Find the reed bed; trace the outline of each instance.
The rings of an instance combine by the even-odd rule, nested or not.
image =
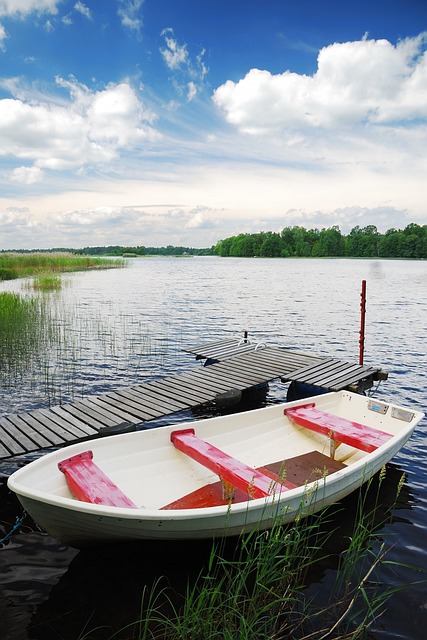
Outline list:
[[[17,293],[4,292],[0,294],[0,378],[2,383],[9,382],[19,379],[23,371],[28,370],[39,353],[44,352],[48,349],[55,337],[54,327],[51,322],[46,305],[41,298],[29,297],[24,297]]]
[[[0,292],[0,391],[4,391],[8,401],[1,406],[4,413],[19,409],[22,395],[30,391],[34,407],[54,405],[79,398],[88,393],[107,390],[115,379],[117,386],[139,382],[142,376],[152,375],[175,352],[167,336],[167,326],[164,334],[153,336],[147,323],[136,318],[120,314],[108,305],[103,309],[94,309],[74,303],[69,304],[62,289],[64,280],[59,276],[40,276],[21,285],[21,293]],[[29,409],[28,401],[23,409]]]
[[[9,253],[0,253],[0,280],[4,280],[24,277],[28,277],[41,274],[49,274],[61,272],[70,272],[91,269],[122,268],[126,264],[125,260],[88,256],[82,256],[64,252],[39,252],[25,253],[11,252]]]
[[[56,291],[62,288],[63,281],[62,281],[61,277],[54,275],[39,275],[34,277],[32,283],[32,288],[36,290],[43,291]]]

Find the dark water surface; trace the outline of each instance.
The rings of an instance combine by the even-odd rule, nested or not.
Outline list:
[[[359,345],[360,293],[362,278],[367,281],[365,364],[379,365],[390,374],[374,395],[417,410],[427,411],[426,325],[427,321],[427,263],[414,261],[285,259],[157,258],[130,260],[128,269],[73,274],[64,277],[67,283],[59,294],[49,294],[48,301],[58,336],[44,352],[38,354],[12,379],[2,380],[0,415],[18,412],[182,371],[198,365],[182,348],[195,343],[227,337],[240,337],[245,329],[253,340],[300,351],[358,361]],[[196,576],[209,555],[211,543],[154,544],[147,543],[83,553],[57,543],[26,517],[20,529],[0,547],[0,640],[73,640],[92,628],[106,626],[93,637],[104,639],[139,616],[144,587],[163,575],[180,590],[189,576]],[[427,569],[427,498],[426,423],[424,419],[410,441],[389,466],[381,497],[385,511],[392,504],[392,522],[379,531],[393,546],[387,558],[400,564],[386,566],[382,577],[387,586],[411,583],[391,600],[385,613],[370,633],[375,640],[386,638],[424,640],[427,621],[427,585],[413,582],[427,578],[420,572]],[[22,510],[5,485],[5,479],[16,467],[17,461],[0,462],[0,539],[8,533]],[[333,561],[320,566],[309,589],[321,592],[337,572]],[[343,502],[338,521],[343,537],[355,508],[353,496]],[[271,385],[266,403],[285,400],[287,386],[277,383]],[[31,296],[25,282],[0,283],[0,291],[18,291]],[[394,506],[395,491],[403,472],[406,478],[398,501]],[[166,420],[193,419],[190,411]],[[418,574],[402,564],[419,567]]]

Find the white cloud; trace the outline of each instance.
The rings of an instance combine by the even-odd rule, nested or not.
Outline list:
[[[160,52],[167,67],[173,73],[172,82],[177,92],[181,95],[185,95],[188,102],[191,102],[195,97],[204,87],[204,79],[208,72],[208,69],[204,62],[205,49],[204,49],[193,59],[189,53],[187,43],[179,44],[174,36],[174,32],[172,28],[165,28],[161,34],[165,41],[166,47],[160,48]]]
[[[300,75],[289,71],[276,75],[265,70],[251,69],[243,79],[238,82],[228,81],[216,89],[213,96],[214,103],[225,113],[226,119],[242,132],[256,134],[273,132],[279,130],[341,127],[361,123],[387,123],[427,117],[427,54],[424,50],[427,42],[427,31],[417,37],[404,40],[394,46],[386,40],[363,40],[356,42],[336,43],[322,49],[319,54],[317,72],[312,76]]]
[[[71,228],[92,226],[97,228],[116,226],[129,223],[137,217],[136,213],[120,207],[98,207],[94,208],[66,211],[59,214],[54,217],[55,223],[62,226]]]
[[[188,88],[187,98],[189,102],[197,95],[198,91],[198,89],[196,85],[193,81],[190,81],[187,86]]]
[[[92,20],[92,13],[89,7],[86,6],[83,2],[79,1],[74,5],[74,9],[89,20]]]
[[[213,219],[209,216],[214,212],[207,207],[200,206],[189,211],[188,218],[184,228],[189,229],[207,229],[211,228],[215,226]]]
[[[131,86],[125,83],[108,85],[104,90],[92,92],[85,86],[74,80],[66,81],[58,77],[57,84],[69,91],[71,97],[70,101],[59,104],[29,95],[25,98],[25,90],[19,90],[20,99],[0,99],[0,155],[10,156],[28,161],[32,160],[37,168],[66,169],[78,168],[89,164],[109,162],[118,155],[121,149],[133,149],[159,136],[153,127],[154,115],[146,109]],[[10,81],[7,86],[12,89],[16,84]]]
[[[162,55],[165,62],[169,69],[174,70],[178,69],[180,67],[187,65],[189,60],[187,44],[179,45],[177,41],[173,36],[173,31],[170,27],[163,30],[161,35],[165,38],[166,48],[160,49]]]
[[[26,15],[34,12],[40,14],[45,12],[53,14],[56,14],[58,10],[57,7],[63,0],[0,0],[0,16]]]
[[[4,51],[5,49],[5,45],[4,43],[8,36],[2,24],[0,24],[0,51]]]
[[[19,228],[28,226],[31,221],[31,215],[28,208],[8,207],[5,211],[0,211],[0,225],[3,233],[16,232]]]
[[[118,0],[119,7],[118,8],[118,14],[121,20],[123,26],[132,30],[138,32],[142,29],[142,19],[140,16],[140,12],[141,8],[144,3],[144,0]]]
[[[193,207],[176,205],[98,207],[77,209],[52,216],[49,222],[50,235],[54,237],[67,237],[69,246],[79,247],[90,244],[111,244],[157,246],[171,244],[190,246],[209,246],[217,241],[219,233],[214,230],[218,223],[216,210],[203,206]]]
[[[29,185],[37,183],[42,181],[44,175],[42,170],[38,167],[27,167],[23,166],[17,168],[12,171],[10,177],[13,182],[15,182]]]
[[[333,210],[317,211],[296,210],[294,209],[287,211],[284,217],[275,220],[276,230],[280,230],[284,227],[293,226],[302,226],[308,229],[320,228],[327,228],[334,225],[338,226],[343,234],[347,234],[356,226],[364,227],[370,225],[375,225],[381,234],[391,228],[403,228],[408,224],[413,221],[409,216],[407,210],[397,209],[392,206],[384,205],[373,207],[363,207],[355,205],[353,206],[340,207]]]

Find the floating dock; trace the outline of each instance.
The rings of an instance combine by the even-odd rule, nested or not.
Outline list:
[[[387,374],[378,367],[369,367],[331,358],[324,358],[251,342],[246,339],[228,339],[196,345],[183,350],[210,365],[194,368],[187,372],[100,394],[88,396],[74,402],[0,418],[0,459],[65,445],[77,441],[127,430],[142,424],[180,411],[218,402],[222,395],[232,392],[246,391],[276,380],[314,385],[332,391],[345,389],[360,392],[372,387],[375,381],[387,379]]]

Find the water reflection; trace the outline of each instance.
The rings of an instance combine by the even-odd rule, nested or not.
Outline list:
[[[410,261],[336,260],[258,260],[209,258],[183,260],[165,259],[132,261],[129,270],[72,274],[69,285],[51,303],[64,335],[63,345],[72,345],[71,351],[52,351],[43,370],[24,372],[21,378],[2,390],[1,413],[24,411],[50,404],[44,388],[52,389],[51,399],[98,392],[186,370],[198,365],[180,348],[206,340],[240,336],[246,328],[254,340],[300,351],[357,361],[361,279],[367,279],[367,331],[365,345],[365,364],[379,365],[389,372],[389,380],[378,393],[401,405],[412,405],[419,410],[426,410],[427,367],[425,360],[425,341],[427,300],[423,293],[427,279],[427,263]],[[138,617],[143,587],[163,573],[178,590],[203,567],[210,552],[210,544],[172,545],[162,545],[161,550],[150,544],[84,554],[62,546],[38,530],[27,517],[22,528],[0,551],[0,640],[54,639],[75,640],[83,629],[107,624],[115,629]],[[409,480],[403,486],[389,526],[380,529],[381,536],[390,534],[394,546],[388,556],[394,561],[427,568],[426,534],[427,526],[427,474],[424,427],[420,424],[410,441],[388,468],[389,473],[381,488],[382,519],[392,504],[402,471]],[[423,586],[412,585],[397,596],[375,630],[375,640],[388,636],[414,640],[424,640],[427,607]],[[321,593],[337,571],[337,556],[346,546],[356,506],[353,496],[348,497],[330,524],[338,530],[331,539],[333,558],[317,565],[311,577],[313,593]],[[22,509],[0,481],[0,538],[9,531]],[[382,574],[385,586],[415,581],[410,569],[389,565]],[[285,399],[285,385],[273,383],[266,403]],[[159,420],[159,423],[192,419],[191,412]],[[2,290],[19,290],[20,282],[0,283]],[[7,476],[15,462],[2,465],[3,476]],[[108,638],[112,631],[102,630],[100,638]]]

